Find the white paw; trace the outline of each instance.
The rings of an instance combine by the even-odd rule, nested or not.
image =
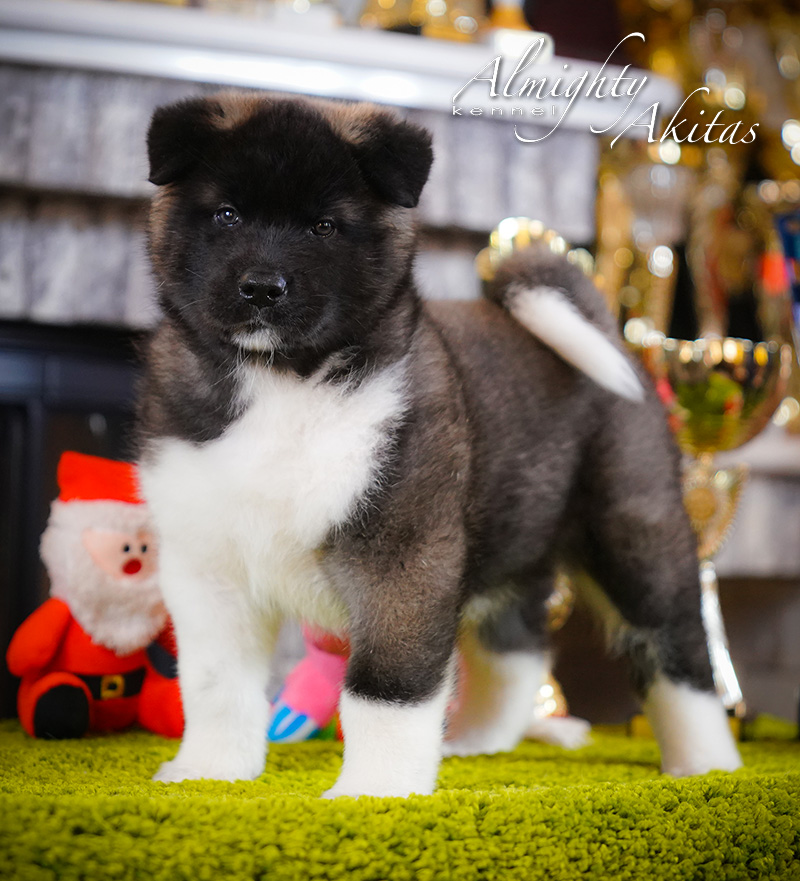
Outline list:
[[[519,743],[519,738],[515,736],[510,736],[505,732],[494,730],[470,730],[461,735],[444,741],[442,747],[442,755],[446,757],[459,756],[463,757],[479,755],[488,755],[513,751]]]
[[[587,744],[590,739],[591,724],[587,721],[573,716],[565,717],[547,717],[533,720],[524,733],[526,738],[569,749],[577,749]]]
[[[440,759],[441,732],[449,686],[446,682],[432,697],[413,705],[393,704],[353,695],[344,689],[340,703],[340,713],[344,737],[344,758],[340,775],[333,787],[324,794],[325,799],[346,796],[406,797],[412,794],[426,795],[434,792]]]
[[[198,769],[191,768],[175,760],[171,760],[163,763],[156,774],[152,778],[155,782],[170,783],[175,783],[187,780],[203,779],[206,775]]]
[[[263,764],[257,768],[253,766],[247,768],[243,763],[229,762],[194,762],[182,760],[179,754],[175,759],[163,763],[152,779],[157,782],[172,783],[190,780],[198,780],[202,779],[221,780],[232,782],[239,780],[252,780],[259,776],[263,768]]]
[[[736,749],[732,751],[722,750],[723,754],[712,757],[704,755],[687,755],[680,757],[667,759],[662,762],[662,773],[679,778],[700,775],[716,770],[730,772],[735,771],[742,767],[742,761]]]
[[[361,796],[383,796],[389,794],[377,791],[361,791],[360,789],[340,786],[336,784],[320,796],[324,799],[333,799],[341,797],[350,797],[357,798]]]

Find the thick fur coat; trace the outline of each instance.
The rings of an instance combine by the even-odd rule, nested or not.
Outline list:
[[[660,739],[665,770],[680,775],[739,765],[713,683],[701,618],[695,544],[681,502],[677,457],[658,401],[640,370],[630,362],[597,290],[570,264],[532,248],[504,263],[486,301],[434,303],[420,299],[411,276],[416,236],[413,214],[433,157],[428,133],[376,107],[225,93],[159,109],[149,131],[151,178],[160,188],[152,207],[150,247],[165,318],[151,344],[140,406],[142,484],[160,535],[162,588],[177,631],[187,730],[178,756],[159,771],[161,781],[202,777],[251,778],[263,772],[268,706],[264,690],[275,633],[287,614],[348,635],[352,649],[341,707],[346,752],[341,776],[328,795],[403,795],[432,792],[441,756],[512,749],[528,726],[535,693],[548,668],[544,608],[557,565],[570,569],[584,597],[604,619],[616,648],[630,656],[633,679]],[[457,644],[468,669],[460,711],[442,736]]]

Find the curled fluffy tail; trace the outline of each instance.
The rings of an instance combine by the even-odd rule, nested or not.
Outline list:
[[[644,389],[617,333],[614,320],[608,311],[601,295],[579,268],[543,248],[533,246],[515,253],[501,264],[487,292],[488,297],[506,308],[517,321],[567,362],[588,376],[599,385],[627,399],[638,401],[644,398]]]

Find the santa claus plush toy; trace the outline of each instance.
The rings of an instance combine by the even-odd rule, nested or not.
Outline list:
[[[10,672],[22,678],[18,699],[18,713],[24,729],[32,736],[54,738],[82,737],[89,730],[104,731],[124,728],[137,720],[158,733],[179,737],[183,724],[174,660],[175,651],[156,577],[156,551],[145,507],[139,494],[136,471],[133,465],[66,451],[58,466],[59,497],[53,503],[40,548],[51,582],[50,597],[19,627],[9,647],[7,659]]]

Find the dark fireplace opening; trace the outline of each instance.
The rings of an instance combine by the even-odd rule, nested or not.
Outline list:
[[[53,326],[19,322],[0,322],[0,645],[3,655],[0,677],[0,718],[16,715],[16,682],[5,665],[5,652],[16,627],[46,598],[50,584],[39,556],[39,540],[47,522],[51,501],[57,497],[56,469],[61,452],[68,450],[125,460],[133,455],[133,404],[139,368],[137,353],[143,332],[96,326]]]

